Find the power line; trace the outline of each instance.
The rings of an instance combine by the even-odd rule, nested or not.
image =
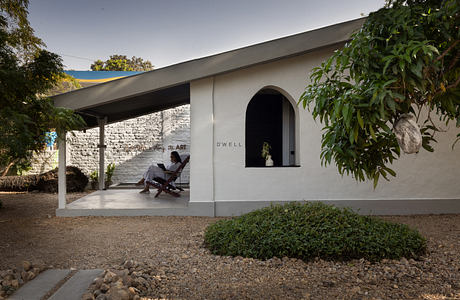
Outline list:
[[[95,59],[93,59],[82,57],[71,55],[64,54],[60,53],[57,53],[61,56],[71,57],[74,58],[78,59],[87,60],[93,62],[97,60]]]

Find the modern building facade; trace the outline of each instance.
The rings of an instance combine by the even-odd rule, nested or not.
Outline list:
[[[362,25],[363,19],[351,21],[228,52],[167,67],[61,95],[54,97],[55,105],[74,109],[84,116],[90,126],[99,126],[103,144],[104,128],[106,124],[190,103],[190,199],[188,206],[191,215],[218,216],[236,215],[273,203],[288,201],[320,201],[360,209],[363,214],[460,213],[460,159],[460,148],[450,148],[456,134],[455,127],[440,135],[434,154],[423,151],[415,155],[404,155],[393,165],[398,176],[389,182],[382,181],[375,190],[371,182],[357,183],[353,178],[339,175],[334,166],[322,167],[320,162],[321,124],[313,120],[311,113],[296,104],[309,81],[309,73],[349,39],[350,35]],[[264,141],[271,145],[273,167],[266,167],[260,154]],[[61,197],[60,209],[66,208]]]

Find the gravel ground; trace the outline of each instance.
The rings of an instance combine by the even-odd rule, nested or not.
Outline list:
[[[320,260],[305,262],[294,259],[276,258],[266,261],[252,259],[214,256],[202,246],[205,227],[218,219],[203,217],[96,217],[58,218],[54,216],[57,202],[57,194],[29,193],[0,193],[4,208],[0,209],[0,271],[20,265],[25,260],[58,268],[102,268],[129,272],[133,280],[144,278],[146,288],[144,294],[153,298],[196,299],[369,299],[460,299],[460,215],[391,216],[383,218],[393,222],[404,223],[419,230],[428,239],[428,254],[419,261],[401,259],[400,261],[388,260],[373,264],[361,259],[345,262],[331,262]],[[68,194],[69,201],[79,198],[84,194]],[[123,263],[127,260],[133,260],[135,265],[128,268]]]

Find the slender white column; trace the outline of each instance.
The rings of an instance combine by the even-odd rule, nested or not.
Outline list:
[[[104,142],[105,140],[105,125],[107,122],[107,118],[102,118],[104,119],[98,119],[99,127],[99,146],[98,144],[99,152],[99,190],[103,190],[104,189],[105,179],[105,150],[106,146]]]
[[[66,135],[65,131],[58,133],[58,151],[59,149],[58,158],[58,208],[63,210],[66,206]]]

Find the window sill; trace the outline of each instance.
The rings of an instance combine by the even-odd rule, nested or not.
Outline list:
[[[299,165],[289,165],[285,166],[270,166],[272,167],[268,166],[245,166],[245,168],[255,168],[259,169],[264,168],[296,168],[301,166]]]

